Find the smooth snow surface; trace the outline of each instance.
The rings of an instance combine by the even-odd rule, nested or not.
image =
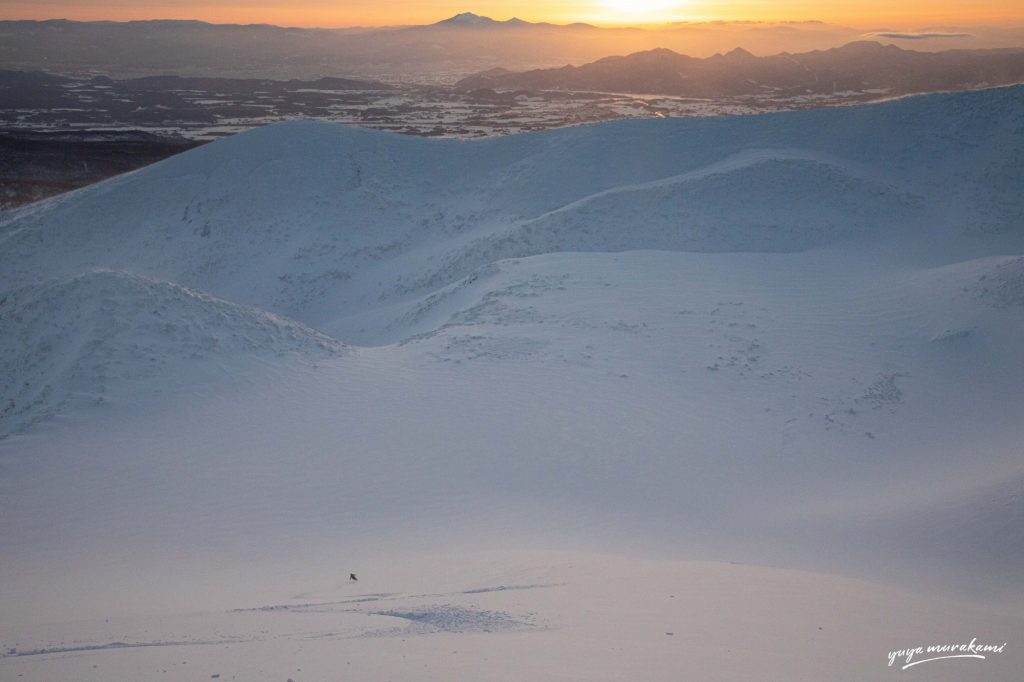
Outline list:
[[[1012,680],[1024,661],[1024,452],[1024,87],[912,98],[876,105],[750,117],[619,122],[480,141],[425,140],[315,122],[292,122],[249,131],[110,181],[0,216],[0,679],[48,679],[335,679],[350,665],[353,679],[871,679],[912,674],[887,665],[888,650],[973,638],[1009,643],[999,659],[929,663],[931,679]]]
[[[1019,679],[1010,641],[1018,641],[1024,620],[1019,613],[992,613],[937,595],[910,595],[851,578],[726,563],[657,560],[561,552],[494,552],[420,557],[414,562],[369,564],[359,583],[303,580],[310,591],[280,597],[272,591],[246,608],[200,613],[49,624],[18,629],[18,652],[0,660],[2,678],[107,682],[117,680],[292,680],[586,680],[609,682],[625,680],[731,682],[738,680],[822,680],[846,682],[911,678],[940,682]],[[901,671],[902,658],[890,668],[888,652],[931,643],[949,644],[950,633],[967,633],[953,641],[1006,644],[1004,652],[979,660],[939,661]]]

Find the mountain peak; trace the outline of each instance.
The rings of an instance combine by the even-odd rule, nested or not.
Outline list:
[[[433,24],[437,26],[482,27],[505,26],[513,27],[530,25],[531,23],[515,17],[505,21],[499,21],[486,16],[479,15],[472,12],[463,12]]]
[[[489,25],[499,23],[489,17],[478,15],[472,12],[461,12],[447,19],[437,22],[437,25],[450,25],[473,26]]]
[[[642,59],[673,59],[686,56],[668,48],[659,47],[648,50],[634,53],[626,56],[627,59],[632,58],[639,60]]]
[[[727,58],[733,60],[747,60],[756,59],[756,57],[750,52],[741,47],[737,47],[723,55]]]
[[[892,52],[889,48],[896,47],[896,50],[903,51],[899,48],[891,45],[887,46],[877,41],[867,40],[857,40],[833,49],[848,53],[856,53],[865,54],[885,52]]]

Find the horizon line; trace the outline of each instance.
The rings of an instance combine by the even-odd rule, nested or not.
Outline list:
[[[499,23],[518,21],[531,25],[562,27],[585,26],[603,30],[614,29],[654,30],[685,26],[736,25],[748,24],[767,25],[815,24],[861,31],[892,31],[905,30],[911,27],[916,30],[986,26],[1008,28],[1024,28],[1024,18],[999,21],[940,22],[902,23],[856,25],[811,18],[773,19],[722,19],[700,18],[660,22],[641,22],[623,23],[579,20],[562,23],[551,21],[534,21],[514,16],[507,19],[499,19],[470,12],[464,12],[426,23],[362,24],[330,25],[277,23],[266,21],[238,22],[234,21],[212,21],[207,19],[162,17],[124,19],[77,19],[60,16],[41,18],[31,18],[23,17],[11,18],[0,16],[0,22],[33,22],[37,23],[62,22],[85,24],[109,23],[116,24],[147,23],[198,23],[212,26],[261,27],[313,30],[381,30],[436,26],[461,15],[470,14]]]

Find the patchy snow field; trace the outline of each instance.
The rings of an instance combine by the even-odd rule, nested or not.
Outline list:
[[[111,181],[0,215],[0,680],[222,679],[861,680],[929,674],[928,679],[1015,680],[1023,662],[1024,462],[1024,257],[1024,88],[1015,87],[836,109],[750,117],[620,122],[479,141],[424,140],[315,122],[276,125],[240,134]],[[976,639],[1007,647],[983,659],[939,660],[902,672],[889,651]]]
[[[903,659],[889,667],[888,652],[958,637],[989,643],[1019,637],[1024,619],[1017,613],[984,611],[939,595],[911,595],[850,578],[728,563],[654,560],[582,553],[508,552],[420,557],[395,564],[370,562],[358,583],[299,581],[309,591],[247,609],[86,621],[0,631],[5,641],[18,642],[17,652],[0,660],[2,679],[107,681],[112,680],[365,680],[680,680],[899,680],[916,671],[901,671]],[[1014,679],[1016,655],[1008,649],[983,660],[934,661],[917,670],[931,680]]]

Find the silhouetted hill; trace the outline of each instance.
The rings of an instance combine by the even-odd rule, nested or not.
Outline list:
[[[695,58],[662,48],[621,56],[608,57],[585,65],[517,72],[493,69],[459,81],[458,87],[469,90],[481,88],[504,89],[556,89],[665,94],[698,97],[712,97],[776,93],[782,96],[877,90],[889,95],[965,89],[1024,82],[1024,49],[978,50],[955,50],[933,53],[913,51],[869,41],[858,41],[829,50],[758,57],[740,48],[703,59]]]

